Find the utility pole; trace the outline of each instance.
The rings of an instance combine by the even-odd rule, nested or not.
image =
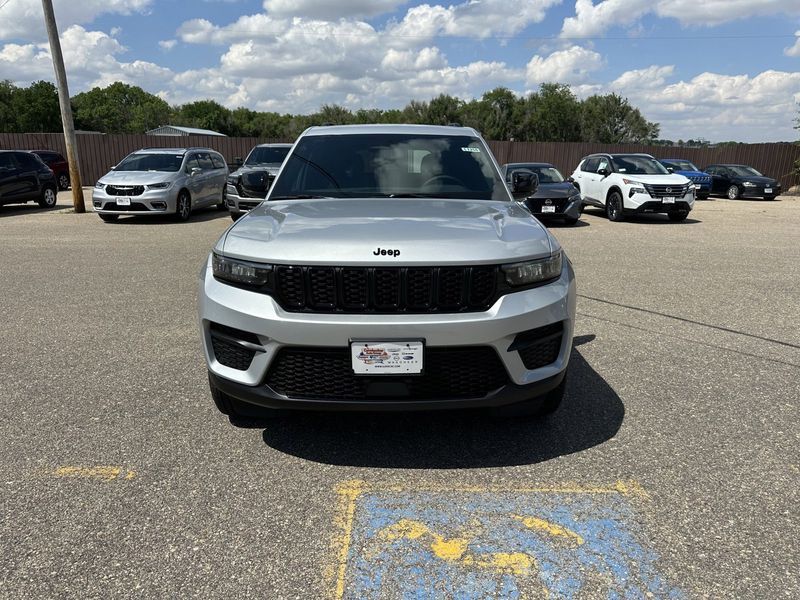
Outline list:
[[[65,139],[66,152],[70,175],[70,181],[73,199],[73,206],[76,213],[84,213],[85,209],[81,178],[80,176],[78,151],[66,74],[52,0],[42,0],[45,20],[54,67],[58,92],[61,117]]]

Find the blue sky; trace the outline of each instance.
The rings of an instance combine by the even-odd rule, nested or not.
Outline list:
[[[428,99],[442,92],[469,99],[501,84],[523,95],[547,80],[568,83],[579,96],[615,92],[625,96],[649,118],[662,124],[662,137],[673,139],[705,138],[710,140],[771,141],[799,139],[800,133],[793,128],[800,100],[800,3],[796,0],[533,0],[452,0],[448,3],[387,0],[54,0],[72,93],[119,81],[138,85],[174,104],[210,97],[228,106],[297,113],[314,112],[324,103],[338,103],[353,109],[403,107],[410,99]],[[54,78],[42,25],[40,0],[0,0],[0,77],[24,86],[37,79]]]

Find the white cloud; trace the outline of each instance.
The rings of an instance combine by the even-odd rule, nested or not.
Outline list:
[[[795,32],[796,40],[793,46],[788,47],[784,49],[784,55],[792,57],[800,57],[800,30]]]
[[[603,58],[599,53],[579,46],[573,46],[567,49],[554,52],[546,57],[537,55],[532,57],[526,66],[526,81],[528,85],[551,82],[575,84],[583,83],[591,73],[603,67]]]
[[[166,51],[172,50],[177,44],[177,40],[173,39],[169,39],[167,40],[162,40],[158,42],[159,47]]]
[[[700,2],[693,0],[602,0],[596,3],[592,0],[575,0],[575,16],[566,18],[563,23],[561,35],[568,38],[598,36],[615,27],[629,28],[635,25],[642,16],[653,13],[660,17],[674,18],[685,26],[713,26],[732,21],[760,16],[783,14],[796,15],[800,14],[800,3],[795,0],[707,0]]]
[[[74,24],[89,23],[99,15],[111,13],[126,15],[136,12],[145,12],[151,5],[154,0],[53,0],[54,9],[61,31]],[[29,41],[38,41],[46,39],[41,0],[12,0],[3,6],[0,16],[0,40],[19,39]]]
[[[792,140],[798,137],[792,122],[800,96],[800,73],[769,70],[752,77],[747,75],[727,75],[704,72],[687,81],[667,83],[666,79],[673,73],[673,66],[652,66],[647,68],[623,73],[610,85],[610,89],[628,98],[649,120],[660,122],[662,127],[662,137],[673,139],[705,138],[715,140],[761,141],[766,140]]]
[[[319,20],[336,20],[344,18],[356,18],[371,17],[390,12],[402,5],[406,4],[409,0],[338,0],[334,2],[330,0],[264,0],[263,7],[271,15],[282,17],[304,17]]]

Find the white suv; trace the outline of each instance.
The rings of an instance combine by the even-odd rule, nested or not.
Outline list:
[[[610,221],[622,221],[627,214],[650,213],[666,213],[671,221],[684,221],[695,204],[695,189],[691,181],[682,175],[672,174],[657,160],[646,154],[594,154],[583,158],[570,179],[580,191],[583,203],[603,208]]]

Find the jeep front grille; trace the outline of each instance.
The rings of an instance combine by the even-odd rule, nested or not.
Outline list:
[[[499,267],[495,266],[452,267],[321,267],[277,266],[276,271],[276,298],[284,309],[294,312],[379,312],[383,313],[474,312],[487,310],[494,300],[498,282]]]

